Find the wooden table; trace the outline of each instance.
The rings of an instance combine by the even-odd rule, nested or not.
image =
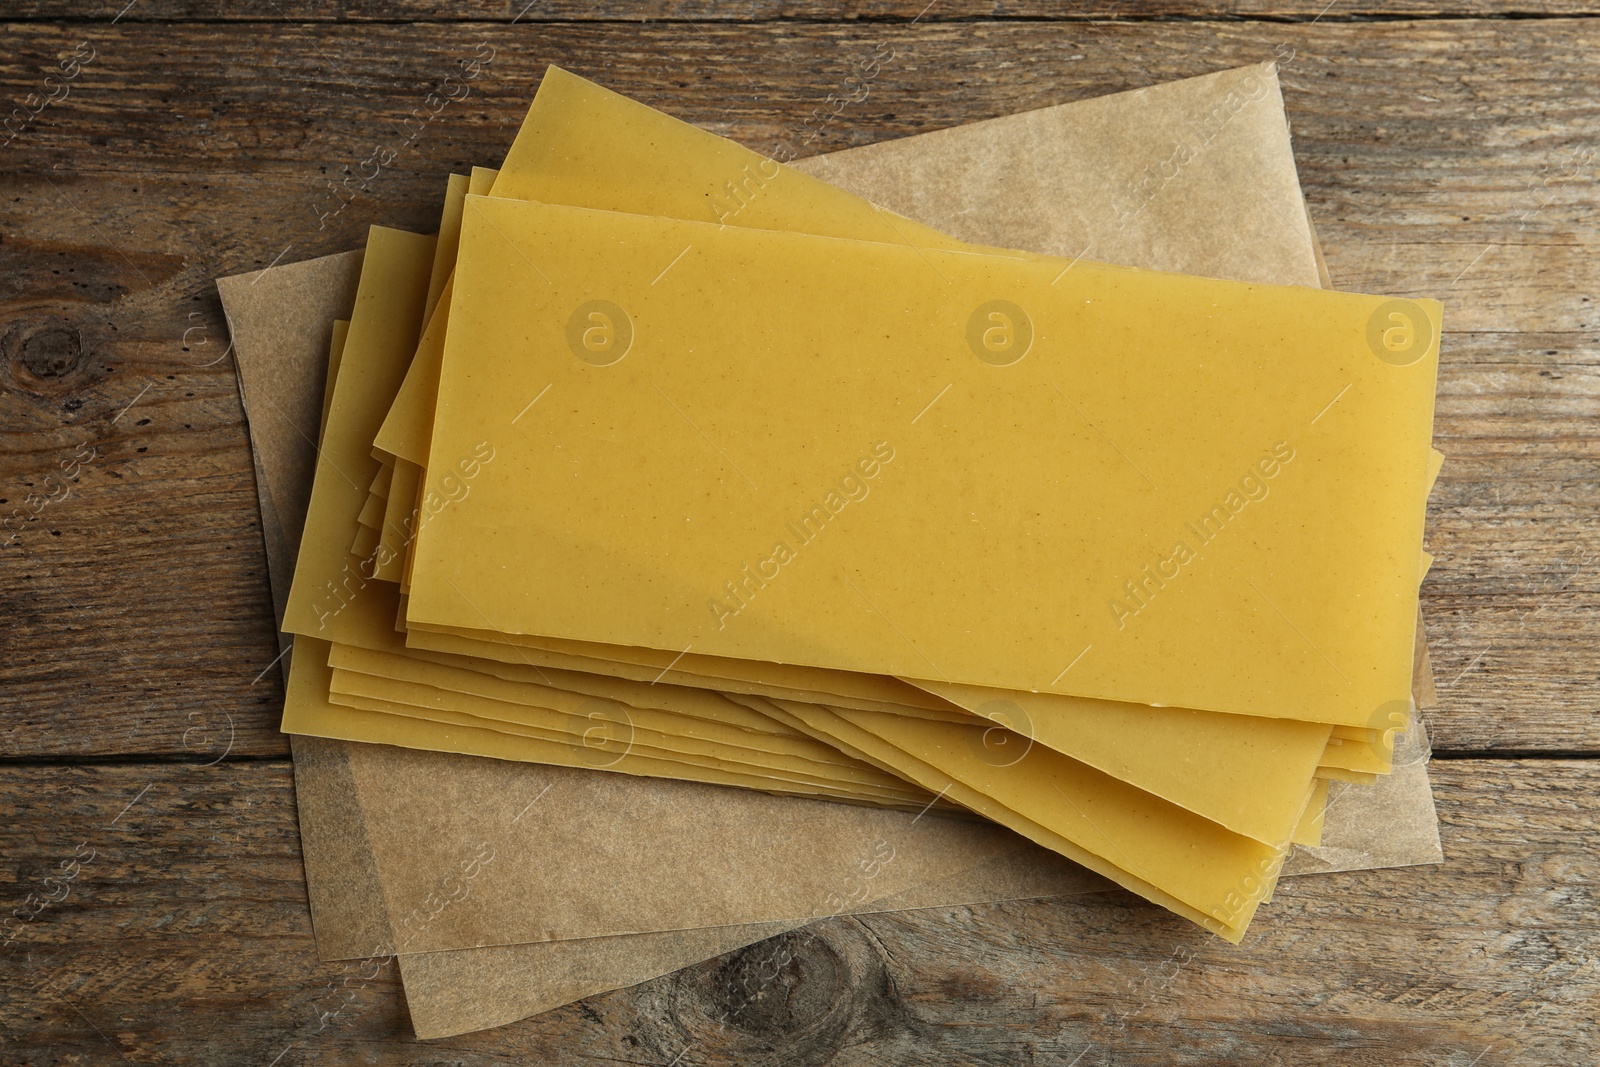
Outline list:
[[[10,0],[0,7],[0,100],[14,117],[0,152],[0,515],[9,541],[0,547],[0,903],[20,920],[0,963],[0,1063],[784,1063],[1572,1065],[1600,1060],[1597,798],[1600,794],[1600,283],[1600,26],[1582,0],[1402,0],[1382,12],[1349,0],[1082,1],[860,0],[837,7],[810,0],[469,4],[432,0]],[[1449,458],[1428,515],[1435,566],[1424,587],[1443,705],[1431,716],[1445,865],[1296,879],[1284,885],[1242,949],[1227,947],[1129,897],[960,908],[825,922],[798,950],[773,992],[714,1026],[753,955],[737,954],[498,1030],[424,1045],[411,1039],[394,967],[363,984],[335,1026],[319,1027],[318,1005],[351,969],[317,961],[306,904],[287,749],[276,729],[281,694],[250,452],[213,278],[357,246],[370,222],[430,229],[445,172],[498,161],[545,65],[554,62],[758,147],[821,107],[859,53],[882,42],[898,57],[811,145],[824,151],[1272,58],[1279,59],[1305,192],[1341,288],[1443,297],[1448,307],[1436,439]],[[431,115],[430,97],[463,56],[494,55],[471,95]],[[395,151],[374,178],[363,165],[378,147]],[[76,858],[71,882],[44,883]]]

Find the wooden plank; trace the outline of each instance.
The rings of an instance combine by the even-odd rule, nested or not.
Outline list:
[[[132,22],[197,20],[255,22],[326,21],[503,22],[619,21],[623,22],[680,21],[858,21],[923,22],[973,20],[1062,21],[1181,18],[1282,19],[1330,21],[1403,17],[1573,16],[1598,12],[1590,0],[1397,0],[1380,4],[1370,0],[1212,0],[1202,3],[1182,3],[1177,0],[1099,0],[1066,6],[1042,0],[860,0],[844,4],[813,0],[702,0],[635,2],[616,0],[585,4],[579,0],[512,0],[474,5],[469,9],[443,0],[301,0],[256,4],[229,3],[223,0],[102,0],[86,5],[64,0],[17,0],[8,16],[16,19]]]
[[[1600,670],[1600,467],[1600,339],[1593,295],[1600,287],[1600,197],[1594,180],[1600,120],[1589,77],[1600,26],[1586,20],[1336,24],[1270,24],[798,23],[607,26],[406,25],[146,24],[5,24],[0,99],[20,100],[43,87],[41,71],[90,37],[95,52],[61,99],[0,150],[0,421],[0,542],[0,604],[10,624],[0,631],[0,745],[15,756],[159,754],[205,762],[223,750],[230,717],[234,754],[279,755],[275,655],[246,437],[212,278],[355,246],[371,222],[430,229],[446,172],[498,161],[545,64],[555,61],[688,119],[766,149],[790,138],[865,51],[884,41],[896,50],[867,93],[803,148],[808,154],[1280,56],[1302,177],[1336,280],[1345,287],[1443,296],[1448,324],[1436,435],[1450,458],[1430,508],[1429,545],[1440,559],[1424,588],[1442,689],[1434,740],[1442,750],[1600,751],[1591,687]],[[493,55],[466,97],[417,126],[426,98],[464,58]],[[342,181],[382,145],[398,155],[375,179]],[[65,497],[62,474],[90,451]]]
[[[37,911],[0,952],[0,1061],[24,1062],[152,1062],[298,1064],[337,1062],[434,1063],[902,1063],[920,1062],[1181,1065],[1322,1063],[1335,1051],[1347,1066],[1594,1062],[1600,1050],[1592,1009],[1600,990],[1596,834],[1600,763],[1549,760],[1434,763],[1447,862],[1442,866],[1289,879],[1241,948],[1232,948],[1126,894],[927,911],[819,923],[805,932],[499,1030],[421,1046],[411,1040],[393,966],[316,961],[298,859],[289,768],[283,763],[3,769],[0,782],[0,895],[9,910]],[[47,884],[44,880],[75,855],[81,858],[75,879]],[[42,906],[29,893],[62,897]]]

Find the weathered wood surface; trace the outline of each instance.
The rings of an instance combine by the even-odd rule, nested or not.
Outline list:
[[[632,0],[478,0],[466,3],[443,0],[132,0],[14,0],[6,17],[58,21],[168,21],[191,20],[256,22],[327,21],[641,22],[862,21],[932,22],[953,21],[1047,21],[1176,18],[1286,19],[1324,22],[1377,18],[1555,16],[1600,13],[1593,0],[1389,0],[1208,0],[1186,3],[1175,0],[1001,0],[861,0],[835,4],[822,0]]]
[[[296,1064],[316,1062],[1073,1063],[1577,1064],[1596,1061],[1595,797],[1600,778],[1600,754],[1600,192],[1595,19],[1479,15],[1584,15],[1595,5],[1565,0],[1354,3],[1279,0],[1184,7],[1166,1],[1002,4],[636,3],[446,4],[433,0],[140,0],[113,24],[124,3],[9,0],[0,20],[0,113],[49,90],[44,75],[84,41],[94,50],[61,99],[0,146],[0,525],[0,700],[0,898],[8,910],[32,911],[63,859],[95,850],[60,900],[21,924],[0,966],[0,1064],[98,1062]],[[1437,761],[1446,866],[1299,880],[1285,887],[1244,951],[1232,951],[1129,899],[1014,905],[823,924],[776,988],[718,1032],[707,1020],[770,946],[502,1030],[422,1047],[410,1042],[393,970],[361,988],[355,1006],[324,1028],[331,986],[355,972],[314,960],[293,821],[274,644],[246,434],[213,278],[355,246],[372,222],[430,229],[446,171],[498,162],[545,64],[556,62],[761,149],[778,143],[835,89],[858,52],[885,41],[897,51],[869,90],[805,151],[829,150],[1255,61],[1280,60],[1303,185],[1340,286],[1443,297],[1448,309],[1436,439],[1450,458],[1429,507],[1429,543],[1439,560],[1423,588],[1442,697],[1432,723],[1439,752],[1541,758]],[[488,73],[409,141],[398,126],[480,42],[495,51]],[[400,148],[396,162],[335,215],[328,187],[382,145]],[[1358,21],[1382,13],[1428,17],[1412,22]]]
[[[772,942],[509,1027],[422,1045],[409,1038],[405,1010],[392,964],[369,984],[366,965],[317,961],[306,910],[287,764],[276,760],[214,766],[11,768],[0,773],[0,892],[14,906],[31,894],[62,895],[43,881],[76,852],[84,861],[60,901],[46,905],[0,956],[0,1063],[1576,1065],[1600,1058],[1600,765],[1591,761],[1450,761],[1436,764],[1446,866],[1288,879],[1238,950],[1124,893],[826,921],[790,938],[793,961],[769,984]]]

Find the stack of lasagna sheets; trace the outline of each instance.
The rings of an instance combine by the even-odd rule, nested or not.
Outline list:
[[[1409,716],[1426,498],[1442,459],[1430,446],[1440,321],[1436,303],[1172,274],[964,242],[558,69],[550,70],[501,168],[450,177],[437,237],[373,227],[351,318],[334,331],[316,477],[284,626],[297,637],[283,729],[298,733],[697,783],[999,824],[1234,942],[1242,938],[1292,845],[1317,842],[1330,782],[1366,784],[1387,773]]]

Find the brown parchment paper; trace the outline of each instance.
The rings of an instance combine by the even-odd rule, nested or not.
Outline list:
[[[384,954],[791,920],[869,910],[881,896],[896,895],[1020,852],[1032,858],[1021,883],[977,880],[961,895],[929,904],[956,904],[1073,892],[1086,885],[1081,870],[995,824],[670,780],[642,780],[629,775],[454,755],[439,761],[433,754],[381,745],[349,763],[391,917],[392,939],[380,948]],[[371,955],[373,946],[318,932],[319,951],[341,957]]]
[[[243,407],[249,427],[275,611],[281,623],[314,475],[325,375],[333,319],[350,314],[364,252],[355,251],[218,280],[225,315],[229,318],[232,347]],[[234,317],[246,328],[235,328]]]
[[[1319,286],[1317,255],[1300,190],[1275,67],[1262,64],[813,157],[794,166],[966,241],[1140,267],[1248,281]]]
[[[1318,284],[1317,260],[1296,179],[1275,76],[1269,67],[1254,67],[807,160],[801,167],[967,239],[1189,272]],[[310,463],[293,461],[315,436],[322,370],[331,321],[347,312],[360,260],[355,253],[221,281],[251,425],[274,588],[286,588],[294,554],[284,515],[303,515]],[[436,1036],[496,1024],[594,992],[640,981],[768,936],[787,925],[771,923],[402,955],[402,968],[419,1036]],[[417,843],[404,826],[415,810],[363,804],[356,780],[385,781],[379,761],[393,750],[297,737],[294,744],[304,846],[320,945],[328,937],[363,955],[384,952],[420,922],[380,873],[370,837]],[[1323,870],[1438,861],[1437,831],[1423,763],[1416,760],[1380,786],[1349,790],[1333,798],[1322,850],[1291,862],[1296,869]],[[479,902],[450,916],[457,900],[421,927],[461,935],[494,914],[483,897],[503,897],[513,908],[524,887],[493,877],[495,860],[477,865],[466,900]],[[436,846],[470,864],[482,842],[468,835]],[[934,885],[948,898],[926,904],[973,902],[975,886]],[[1025,870],[991,881],[989,899],[1006,885],[1023,886]],[[417,802],[427,804],[432,777],[410,786]],[[284,309],[294,307],[299,320],[323,326],[285,328]],[[1376,813],[1366,809],[1408,770],[1410,782],[1389,791]],[[437,856],[427,862],[437,880],[451,865]],[[916,906],[903,893],[880,906]],[[484,798],[506,809],[524,800]],[[459,944],[484,944],[484,930]],[[443,945],[442,934],[419,944]],[[518,768],[531,777],[548,769]]]
[[[441,1037],[516,1021],[596,993],[649,980],[801,927],[801,923],[775,923],[552,942],[539,945],[501,946],[398,956],[415,1032],[420,1038]],[[910,893],[877,900],[873,910],[898,911],[937,906],[932,902],[971,892],[987,878],[997,887],[1017,884],[1031,875],[1032,855],[1019,852],[1006,859],[926,885]],[[1117,891],[1113,884],[1092,876],[1084,891]],[[774,960],[781,960],[784,949],[774,948]]]

